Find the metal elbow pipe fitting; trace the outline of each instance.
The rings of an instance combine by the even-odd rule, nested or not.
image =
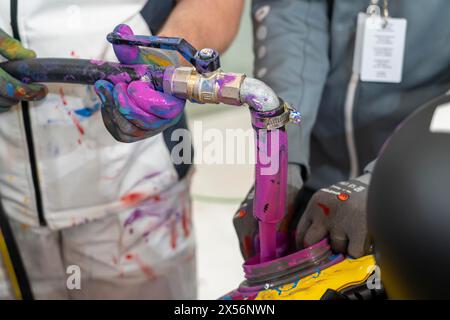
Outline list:
[[[242,83],[240,90],[240,99],[242,103],[246,103],[249,107],[256,111],[261,112],[268,112],[277,110],[280,106],[280,100],[273,90],[263,82],[257,79],[246,77]]]

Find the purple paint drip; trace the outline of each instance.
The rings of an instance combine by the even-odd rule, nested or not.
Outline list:
[[[145,211],[138,209],[137,209],[132,212],[132,213],[125,221],[123,225],[125,227],[131,226],[134,222],[141,219],[145,217],[158,216],[160,215],[152,212],[146,211]]]

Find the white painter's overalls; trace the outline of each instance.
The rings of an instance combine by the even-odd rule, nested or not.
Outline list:
[[[0,114],[0,192],[2,202],[11,224],[36,298],[122,298],[126,299],[177,298],[196,298],[195,251],[190,215],[189,176],[180,181],[172,163],[169,151],[161,134],[137,143],[127,144],[115,141],[106,130],[102,122],[97,97],[89,86],[53,84],[49,86],[49,95],[42,102],[30,103],[29,120],[19,104],[10,111]],[[117,61],[105,37],[119,23],[129,24],[137,34],[150,34],[150,30],[140,14],[146,0],[102,0],[98,1],[18,0],[17,27],[22,43],[35,51],[39,57],[83,58]],[[9,1],[1,1],[0,6],[0,28],[12,35]],[[0,299],[10,297],[10,287],[0,264]],[[81,290],[66,285],[74,270],[79,270]],[[36,162],[31,162],[33,152]]]

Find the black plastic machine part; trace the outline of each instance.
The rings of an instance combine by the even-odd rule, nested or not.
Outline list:
[[[445,95],[434,100],[418,110],[400,125],[383,148],[373,171],[368,194],[368,227],[374,241],[377,264],[380,268],[382,281],[389,298],[396,299],[450,299],[450,124],[448,120],[448,112],[450,112],[450,95]]]
[[[346,289],[342,291],[337,291],[330,289],[327,290],[321,298],[321,300],[386,300],[387,298],[386,294],[382,285],[379,289],[369,289],[365,283],[362,284]]]

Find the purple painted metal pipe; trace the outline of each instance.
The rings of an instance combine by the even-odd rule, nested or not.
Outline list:
[[[277,225],[285,215],[287,175],[287,136],[285,128],[273,130],[256,130],[256,138],[257,151],[255,171],[255,185],[254,214],[259,222],[260,252],[260,261],[263,262],[272,260],[277,258]]]
[[[287,167],[288,163],[287,158],[288,147],[287,140],[287,134],[284,126],[277,129],[270,130],[262,129],[264,125],[259,126],[254,120],[253,126],[255,131],[256,156],[255,175],[255,195],[253,205],[253,214],[259,222],[259,229],[260,261],[265,262],[277,258],[277,250],[285,245],[284,243],[277,243],[277,225],[284,217],[286,210],[287,176]],[[281,104],[282,103],[275,93],[265,84],[258,80],[250,78],[246,78],[243,83],[241,89],[241,100],[249,105],[253,119],[262,118],[268,119],[276,116],[285,111]]]

